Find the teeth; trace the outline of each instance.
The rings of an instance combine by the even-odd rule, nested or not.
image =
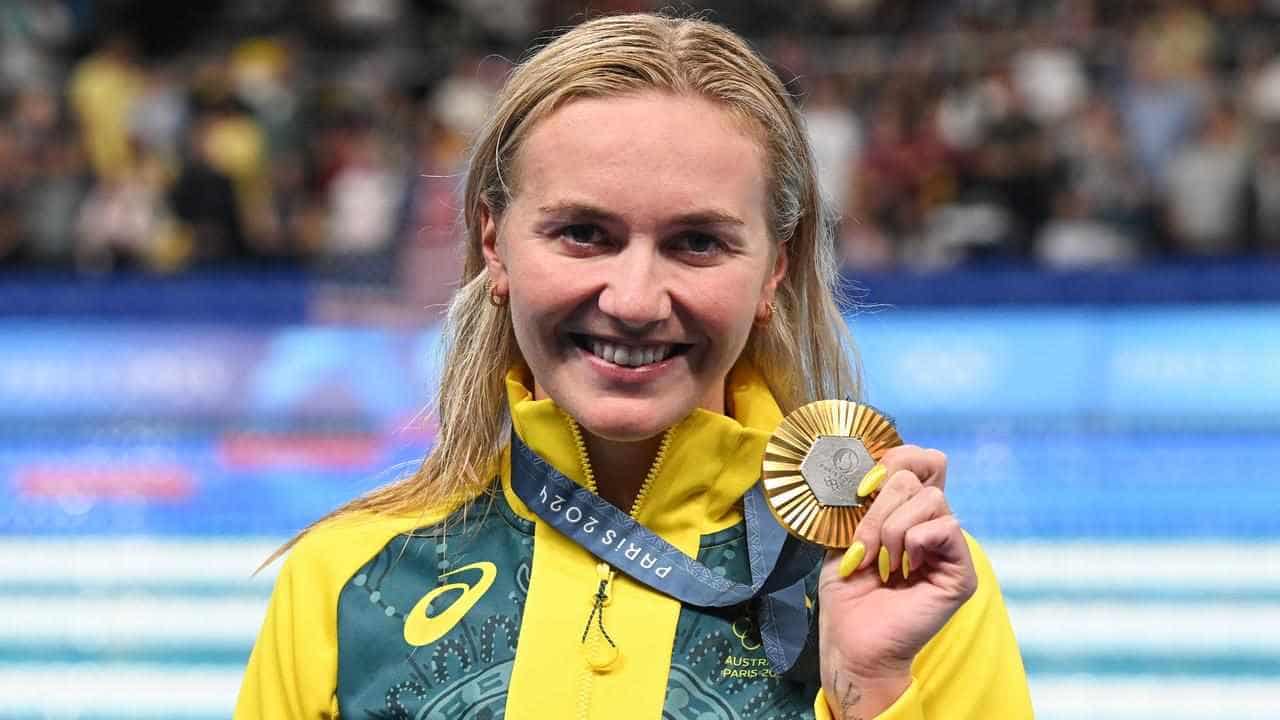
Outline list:
[[[618,365],[637,367],[650,364],[664,360],[670,355],[673,349],[672,345],[633,347],[592,339],[589,342],[591,352],[598,357]]]

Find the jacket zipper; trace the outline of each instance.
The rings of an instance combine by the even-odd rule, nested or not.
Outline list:
[[[632,504],[629,514],[632,518],[636,518],[663,464],[674,429],[668,429],[664,434],[654,459],[644,480]],[[584,486],[593,493],[598,494],[598,487],[581,429],[576,420],[566,413],[565,417],[577,449],[584,478]],[[580,720],[589,720],[591,693],[595,672],[588,662],[581,673],[579,686],[580,690],[578,708],[578,716]],[[605,588],[605,603],[611,597],[615,571],[606,562],[600,562],[597,567],[602,582]],[[591,645],[587,650],[588,657],[604,641],[600,635],[594,635],[588,641]],[[597,609],[602,615],[604,611],[603,605]]]
[[[659,473],[669,446],[673,429],[668,429],[664,434],[654,459],[646,476],[633,502],[629,515],[635,518],[640,510],[650,488]],[[580,426],[570,415],[564,414],[578,453],[581,466],[583,471],[585,488],[598,495],[598,486],[586,447]]]

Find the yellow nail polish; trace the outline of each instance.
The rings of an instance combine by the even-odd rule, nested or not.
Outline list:
[[[888,583],[891,567],[890,556],[886,546],[881,545],[878,558],[879,572],[882,582]]]
[[[838,571],[841,578],[846,578],[855,570],[859,567],[865,555],[866,549],[865,545],[860,541],[855,541],[848,549],[841,560]]]
[[[904,550],[902,558],[902,573],[904,579],[908,579],[910,572],[910,557],[908,552]]]
[[[869,495],[877,490],[883,482],[887,474],[887,469],[881,464],[877,463],[871,470],[866,473],[861,481],[857,490],[858,497],[864,497]]]

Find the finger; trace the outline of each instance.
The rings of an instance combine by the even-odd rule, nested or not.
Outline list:
[[[887,562],[887,568],[881,567],[883,581],[889,573],[902,569],[904,578],[910,577],[907,568],[921,568],[921,555],[909,557],[903,553],[907,550],[905,538],[909,530],[928,521],[951,513],[942,490],[934,486],[927,486],[922,488],[906,502],[896,508],[885,520],[882,526],[880,536],[882,551],[879,560]]]
[[[945,571],[953,586],[952,591],[959,596],[971,595],[976,588],[977,580],[972,558],[958,519],[953,514],[946,514],[911,527],[905,535],[905,544],[913,565],[918,561],[922,567],[926,565]]]
[[[866,551],[865,544],[860,541],[855,541],[851,545],[840,557],[840,562],[838,568],[838,573],[840,578],[846,578],[862,564]],[[834,557],[834,551],[831,556]]]
[[[865,515],[859,522],[855,538],[863,544],[865,555],[855,569],[865,567],[870,561],[878,558],[878,552],[881,546],[880,539],[883,522],[896,508],[906,502],[923,487],[920,481],[912,472],[903,470],[894,474],[887,480]]]
[[[945,489],[947,465],[947,456],[939,450],[922,448],[915,445],[902,445],[887,450],[881,457],[879,463],[885,466],[890,476],[900,470],[908,470],[914,473],[924,485]]]

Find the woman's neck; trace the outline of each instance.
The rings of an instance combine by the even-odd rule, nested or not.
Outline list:
[[[654,462],[662,440],[662,435],[636,442],[618,442],[606,440],[584,432],[584,439],[596,482],[598,495],[624,511],[630,511],[635,500]]]

